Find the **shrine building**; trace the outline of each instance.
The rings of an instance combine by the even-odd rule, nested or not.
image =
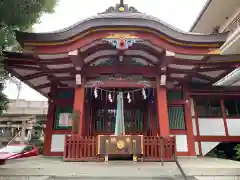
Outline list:
[[[155,17],[140,12],[135,8],[121,3],[103,12],[77,23],[70,27],[55,32],[43,33],[16,32],[16,37],[23,50],[22,52],[4,52],[5,57],[4,64],[7,71],[43,95],[48,98],[49,106],[46,123],[44,149],[43,156],[62,156],[66,160],[90,160],[104,156],[106,162],[112,156],[133,155],[133,160],[171,160],[174,153],[178,156],[204,156],[221,142],[240,142],[240,95],[238,87],[217,87],[213,85],[239,66],[240,55],[220,55],[220,48],[225,42],[228,36],[228,32],[211,34],[186,33],[168,25]]]

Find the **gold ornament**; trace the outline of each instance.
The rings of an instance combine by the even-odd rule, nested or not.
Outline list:
[[[120,140],[117,142],[117,147],[120,149],[122,149],[126,146],[125,145],[124,141]]]
[[[122,12],[125,10],[124,7],[119,7],[119,11]]]

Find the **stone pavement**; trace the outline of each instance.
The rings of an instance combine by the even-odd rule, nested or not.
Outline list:
[[[102,179],[107,180],[139,180],[139,178],[118,178],[120,177],[112,178],[106,178],[98,177],[100,178],[83,177],[60,177],[42,176],[9,176],[2,177],[4,176],[0,177],[0,180],[104,180]],[[154,180],[152,179],[161,180],[185,180],[181,178],[180,178],[162,177],[160,178],[145,178],[141,180]],[[197,180],[194,178],[190,178],[187,180]]]
[[[177,180],[183,179],[180,172],[175,163],[171,162],[165,163],[163,167],[161,166],[159,162],[153,162],[135,163],[131,161],[109,161],[108,163],[100,162],[64,162],[59,158],[47,158],[39,156],[37,157],[9,161],[6,165],[0,166],[0,177],[6,177],[6,176],[14,178],[15,175],[18,175],[18,179],[29,176],[29,180],[33,178],[37,180],[46,179],[52,180],[75,179],[122,179],[143,179],[145,180],[150,179]],[[190,180],[193,180],[195,176],[199,180],[203,178],[209,180],[223,178],[225,178],[220,180],[231,180],[240,174],[240,163],[235,161],[200,157],[202,158],[184,158],[179,158],[179,162]]]

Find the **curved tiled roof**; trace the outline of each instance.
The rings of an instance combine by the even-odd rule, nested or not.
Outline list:
[[[49,33],[32,33],[22,32],[16,31],[17,40],[21,43],[26,41],[35,42],[44,42],[59,41],[63,41],[79,34],[93,28],[110,27],[117,27],[148,28],[163,34],[179,41],[201,43],[222,43],[226,40],[228,33],[214,34],[200,34],[185,32],[175,28],[170,25],[163,22],[159,19],[155,17],[139,12],[135,9],[132,12],[128,11],[125,12],[109,11],[103,13],[99,13],[97,16],[93,16],[77,23],[67,28]]]

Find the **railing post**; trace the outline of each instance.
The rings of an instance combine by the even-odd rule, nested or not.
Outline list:
[[[67,156],[67,140],[68,136],[67,138],[68,135],[65,135],[64,146],[64,153],[63,158],[66,158]]]
[[[133,161],[136,162],[137,162],[136,148],[136,140],[133,140]]]
[[[109,140],[106,140],[105,143],[105,162],[108,162],[108,155],[109,151],[108,153],[109,149]]]
[[[161,135],[160,138],[160,154],[161,166],[164,166],[164,156],[163,158],[164,155],[163,151],[164,143],[164,139]]]

